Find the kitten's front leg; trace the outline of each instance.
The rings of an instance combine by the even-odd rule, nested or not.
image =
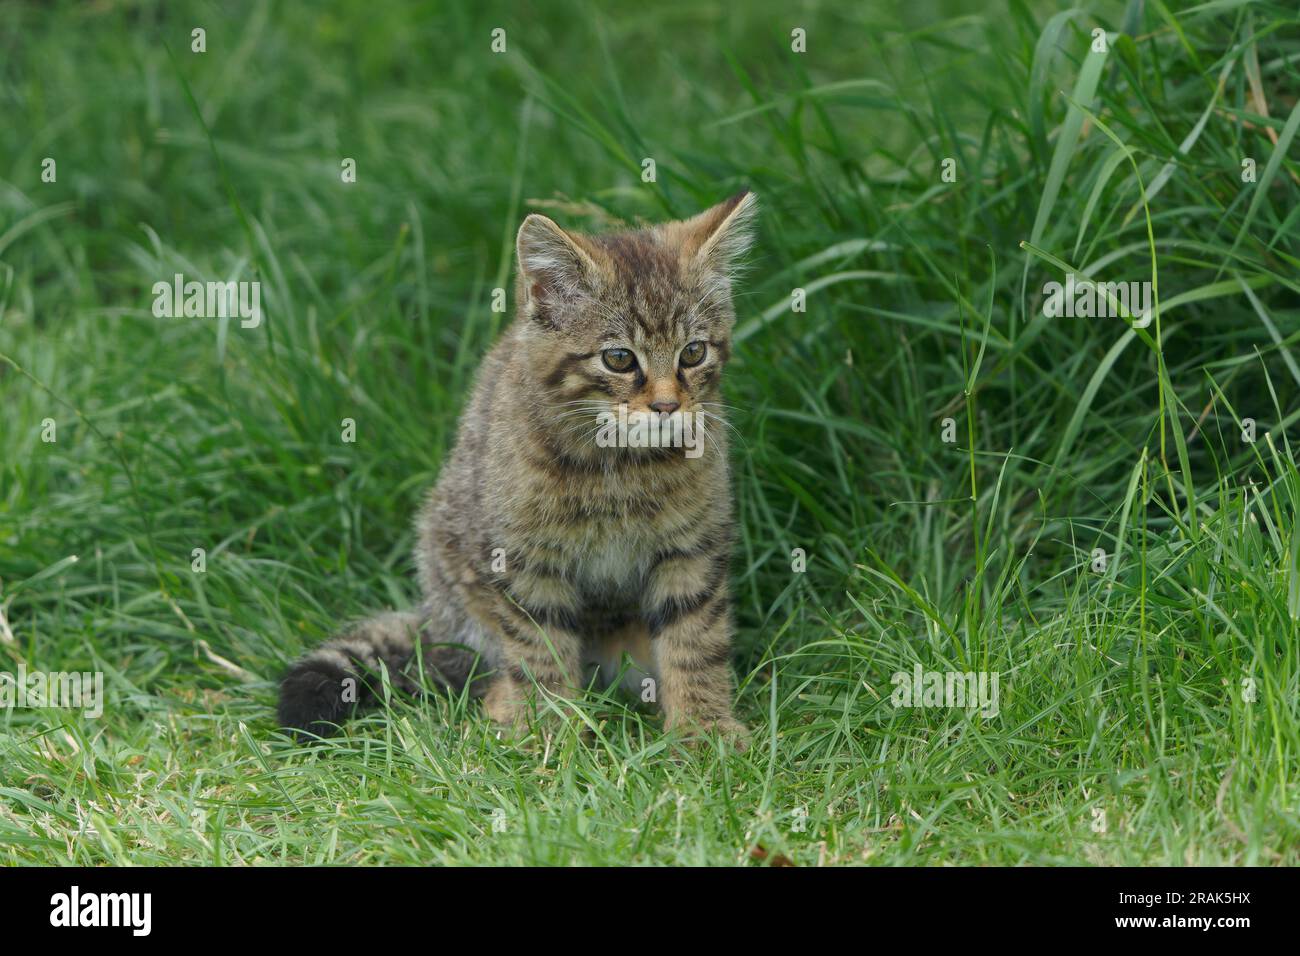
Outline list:
[[[749,731],[732,716],[731,628],[726,553],[710,555],[683,555],[662,560],[653,571],[645,612],[656,666],[660,679],[659,698],[666,716],[666,730],[717,731],[731,738],[739,750],[747,747]]]
[[[500,636],[501,664],[484,698],[484,705],[489,716],[499,723],[517,726],[523,724],[528,715],[526,706],[535,682],[548,692],[560,697],[574,697],[580,690],[582,641],[576,613],[578,596],[563,580],[524,573],[517,576],[498,593],[492,613],[494,628]]]

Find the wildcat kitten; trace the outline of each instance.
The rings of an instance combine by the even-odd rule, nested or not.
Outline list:
[[[372,702],[381,661],[395,686],[413,690],[416,653],[434,683],[457,691],[469,684],[493,719],[510,725],[525,721],[534,682],[555,695],[574,696],[593,675],[609,683],[627,652],[634,663],[624,680],[639,691],[646,676],[653,677],[668,729],[717,730],[743,743],[747,730],[732,717],[731,632],[728,572],[733,530],[729,467],[718,379],[731,351],[731,273],[750,243],[757,197],[744,192],[688,220],[595,237],[566,232],[544,215],[528,215],[518,233],[517,318],[483,363],[452,454],[417,520],[416,563],[424,601],[416,611],[381,613],[307,654],[283,678],[278,719],[285,728],[324,735],[358,703]],[[623,402],[629,412],[698,414],[708,427],[703,454],[690,457],[679,447],[603,447],[595,440],[600,413],[616,413]]]

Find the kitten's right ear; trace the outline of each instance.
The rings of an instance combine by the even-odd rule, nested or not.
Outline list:
[[[519,267],[525,280],[524,287],[529,300],[553,301],[573,298],[593,273],[595,265],[590,256],[573,238],[548,217],[531,213],[523,222],[517,234],[516,247]]]

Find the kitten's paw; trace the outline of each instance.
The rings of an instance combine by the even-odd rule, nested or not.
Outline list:
[[[686,737],[687,746],[699,746],[704,736],[720,736],[737,752],[745,752],[750,744],[752,735],[748,727],[731,716],[711,720],[695,721],[678,720],[669,722],[665,728],[670,732],[679,733]]]
[[[579,725],[585,727],[574,713],[541,704],[533,705],[527,700],[498,699],[490,702],[486,712],[493,722],[498,740],[520,746],[553,740],[567,730]]]
[[[749,728],[738,720],[728,717],[716,722],[707,729],[711,733],[715,733],[721,736],[738,752],[745,752],[750,746],[752,734]]]
[[[514,732],[521,728],[526,729],[527,722],[524,704],[520,701],[493,700],[490,696],[485,702],[484,712],[497,728],[502,731]]]

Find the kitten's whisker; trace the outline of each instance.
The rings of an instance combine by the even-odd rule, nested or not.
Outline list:
[[[699,413],[704,416],[706,420],[711,420],[716,421],[728,428],[734,433],[736,437],[745,448],[749,448],[744,436],[734,425],[713,413],[703,411]],[[707,428],[704,434],[708,435]]]
[[[608,412],[608,407],[603,404],[598,406],[574,408],[555,413],[550,417],[553,422],[558,423],[578,418],[598,417]]]
[[[580,410],[599,410],[608,407],[608,402],[597,400],[583,400],[585,401],[549,405],[546,407],[552,410],[557,410],[567,408]]]
[[[564,438],[568,438],[576,434],[585,433],[590,423],[583,421],[570,423],[568,427],[559,431],[560,436]],[[599,428],[594,431],[598,432]]]
[[[720,413],[712,411],[707,408],[702,407],[698,409],[697,414],[717,421],[734,429],[735,426],[730,422],[726,416]]]
[[[715,437],[711,436],[708,430],[705,429],[701,431],[706,441],[707,442],[711,442],[716,454],[723,458],[724,453],[720,444]]]
[[[602,414],[603,410],[599,409],[573,409],[555,416],[554,421],[562,421],[578,417],[597,416]]]

